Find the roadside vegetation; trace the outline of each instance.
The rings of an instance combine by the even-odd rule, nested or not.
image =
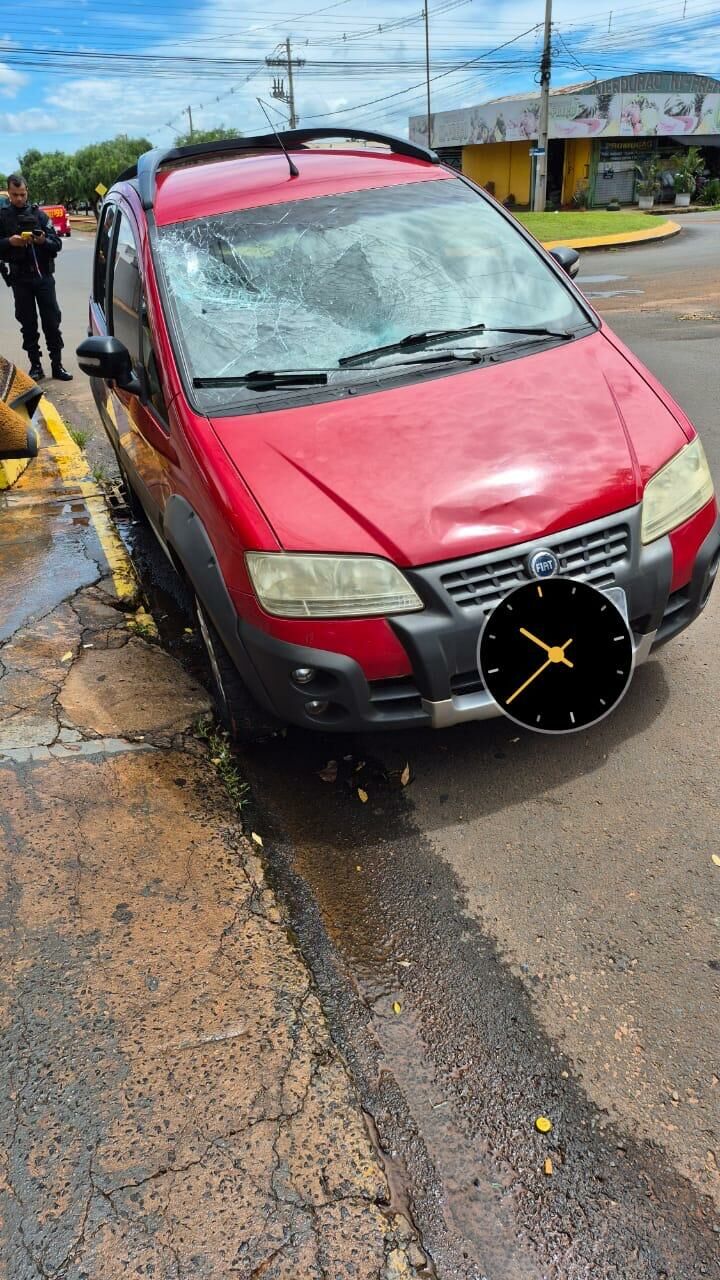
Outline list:
[[[551,213],[520,213],[515,216],[538,239],[543,242],[562,239],[578,239],[649,230],[661,225],[660,220],[651,214],[625,211],[611,212],[604,211],[574,211]]]

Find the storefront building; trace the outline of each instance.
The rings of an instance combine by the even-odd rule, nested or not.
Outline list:
[[[548,200],[551,205],[570,205],[585,191],[590,206],[603,206],[615,199],[626,205],[635,201],[636,167],[658,152],[661,164],[689,144],[701,147],[711,174],[720,177],[720,79],[681,72],[640,73],[550,91],[548,162]],[[539,93],[497,99],[487,104],[437,113],[432,116],[432,144],[443,159],[492,192],[500,200],[521,205],[529,205],[534,162],[531,153],[538,140]],[[410,140],[427,145],[427,123],[425,115],[409,118]]]

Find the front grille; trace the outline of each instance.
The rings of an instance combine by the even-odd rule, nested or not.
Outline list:
[[[458,696],[467,695],[480,692],[484,689],[484,683],[477,669],[457,674],[451,677],[450,684],[450,691],[453,696]]]
[[[553,550],[559,561],[559,573],[582,579],[602,590],[615,584],[616,567],[630,556],[631,538],[629,526],[623,524],[613,526],[580,536],[550,537],[537,543]],[[459,608],[479,607],[488,613],[512,590],[533,580],[526,567],[526,554],[518,555],[511,548],[505,553],[499,552],[495,558],[467,564],[461,569],[441,574],[441,583]]]
[[[691,589],[690,584],[676,591],[669,596],[663,617],[663,622],[665,622],[675,614],[689,605],[691,594]]]
[[[369,682],[370,704],[384,714],[398,713],[403,714],[423,709],[421,695],[412,677],[401,677]]]

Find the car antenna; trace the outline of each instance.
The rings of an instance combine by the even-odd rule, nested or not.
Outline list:
[[[289,155],[280,137],[274,124],[270,118],[261,99],[258,96],[257,101],[277,139],[278,142],[288,162],[291,177],[295,177],[299,176],[299,171]]]

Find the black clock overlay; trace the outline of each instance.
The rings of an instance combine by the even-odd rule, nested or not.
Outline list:
[[[478,666],[487,689],[504,713],[520,724],[536,731],[560,733],[576,731],[600,720],[617,705],[629,685],[633,668],[633,647],[631,634],[622,613],[606,595],[585,583],[568,578],[553,578],[522,585],[503,599],[488,617],[478,643]]]

